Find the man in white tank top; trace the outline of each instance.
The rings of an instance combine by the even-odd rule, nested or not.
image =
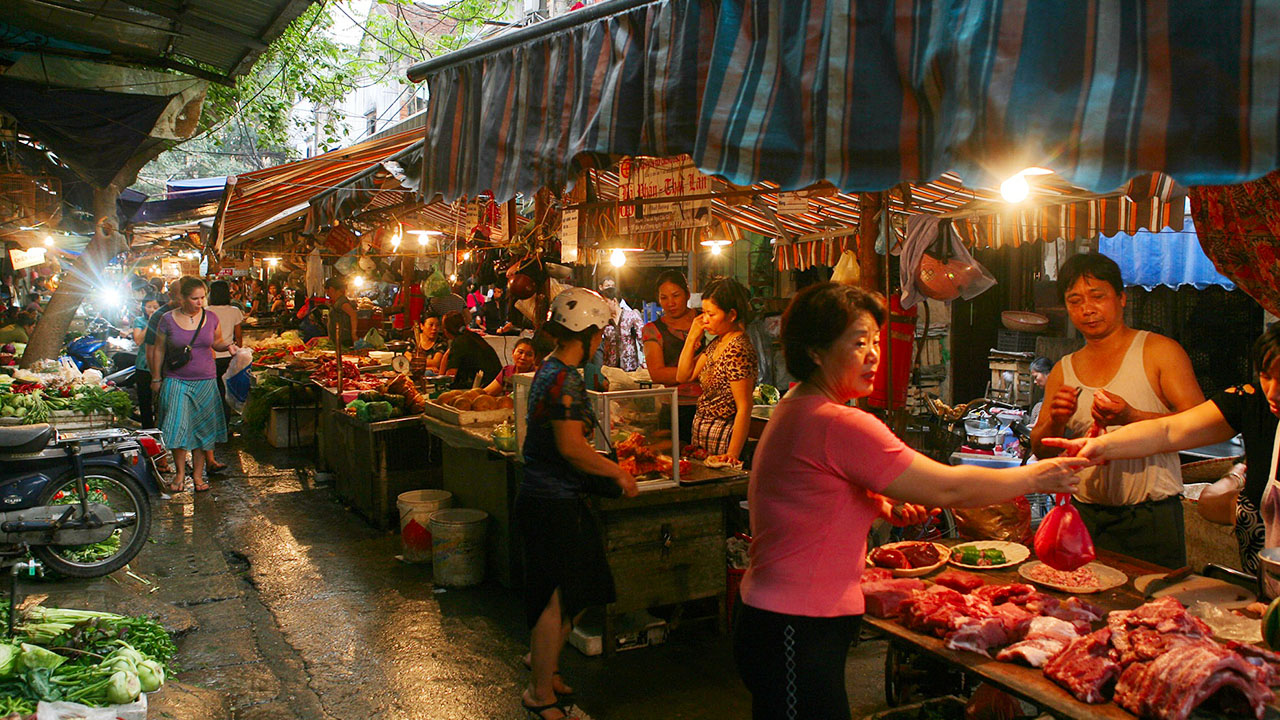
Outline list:
[[[1086,347],[1061,359],[1053,368],[1046,383],[1044,405],[1033,432],[1033,448],[1039,458],[1057,455],[1059,451],[1041,444],[1043,437],[1081,437],[1138,421],[1160,417],[1188,409],[1205,401],[1186,353],[1176,342],[1164,336],[1128,328],[1123,315],[1126,299],[1120,270],[1113,260],[1100,254],[1081,254],[1068,259],[1059,271],[1058,290],[1074,326],[1085,336]],[[1141,459],[1114,461],[1082,471],[1076,503],[1097,547],[1173,568],[1185,566],[1186,552],[1180,491],[1183,487],[1177,453],[1165,453]]]

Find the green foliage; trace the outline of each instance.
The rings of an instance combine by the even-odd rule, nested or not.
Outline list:
[[[360,14],[365,4],[356,0],[334,0],[313,5],[290,25],[235,87],[210,85],[196,137],[162,154],[142,170],[136,189],[153,194],[160,192],[167,180],[238,174],[297,159],[297,151],[289,145],[290,134],[319,137],[325,147],[337,147],[350,142],[340,114],[332,112],[344,99],[361,88],[392,80],[404,86],[410,85],[404,71],[412,63],[459,48],[477,39],[488,21],[503,18],[511,0],[459,0],[439,6],[419,5],[410,0],[378,0],[367,15]],[[365,31],[355,45],[335,39],[335,20],[345,16]],[[319,110],[319,128],[311,114],[295,112],[303,104]]]

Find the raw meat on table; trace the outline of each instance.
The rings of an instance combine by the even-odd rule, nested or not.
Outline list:
[[[874,567],[866,568],[862,571],[861,580],[862,584],[890,579],[894,577],[891,570]]]
[[[1082,702],[1094,704],[1106,702],[1109,696],[1109,685],[1120,675],[1121,667],[1111,656],[1110,640],[1112,632],[1110,628],[1104,628],[1072,641],[1060,652],[1051,658],[1043,667],[1044,675],[1066,689]]]
[[[900,614],[902,606],[916,592],[924,589],[924,583],[916,578],[890,578],[886,579],[862,583],[861,588],[864,598],[866,612],[875,617],[884,618],[895,617]]]
[[[870,554],[870,559],[877,567],[899,569],[912,569],[912,565],[903,552],[895,548],[880,547],[873,550]]]
[[[1020,604],[1024,598],[1038,593],[1033,586],[1021,583],[1014,584],[988,585],[973,590],[972,594],[988,601],[993,605],[998,605],[1005,602],[1014,602]]]
[[[946,636],[945,645],[948,649],[959,650],[966,650],[990,657],[989,649],[1008,643],[1009,638],[1001,619],[997,617],[979,618],[970,618]]]
[[[963,593],[967,593],[986,584],[985,580],[974,574],[956,570],[947,570],[932,579],[936,583],[948,587]]]
[[[1115,689],[1115,702],[1141,717],[1163,720],[1185,720],[1195,708],[1212,698],[1226,709],[1245,711],[1261,720],[1273,695],[1269,688],[1256,680],[1257,669],[1235,652],[1211,640],[1188,638],[1147,663],[1134,663],[1125,669]]]
[[[997,660],[1009,662],[1018,662],[1034,667],[1042,667],[1047,661],[1065,648],[1068,644],[1079,636],[1072,624],[1052,617],[1037,617],[1031,620],[1024,639],[1005,648],[998,653]],[[1017,607],[1009,604],[1000,607]]]

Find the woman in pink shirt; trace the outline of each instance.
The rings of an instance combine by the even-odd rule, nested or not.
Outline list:
[[[859,584],[866,553],[866,538],[873,519],[882,516],[901,524],[920,522],[929,514],[925,507],[972,507],[989,505],[1031,492],[1072,492],[1076,484],[1075,471],[1089,464],[1076,458],[1059,458],[1008,470],[942,465],[910,449],[876,418],[845,403],[871,394],[879,357],[879,326],[886,313],[881,299],[858,288],[823,282],[797,293],[783,317],[781,334],[788,371],[800,380],[775,409],[755,453],[748,494],[753,537],[750,565],[741,585],[742,605],[735,622],[734,653],[739,672],[753,697],[753,719],[849,719],[851,715],[843,678],[847,651],[857,637],[864,606]]]

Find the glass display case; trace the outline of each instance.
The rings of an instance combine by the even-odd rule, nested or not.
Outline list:
[[[676,388],[656,387],[655,388],[601,392],[588,391],[599,426],[592,441],[597,450],[607,451],[611,442],[622,464],[638,478],[642,476],[659,480],[669,479],[673,484],[679,482],[680,474]]]

